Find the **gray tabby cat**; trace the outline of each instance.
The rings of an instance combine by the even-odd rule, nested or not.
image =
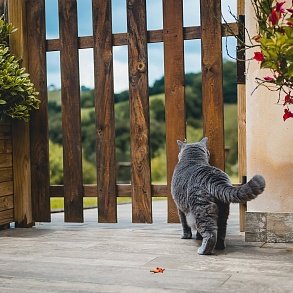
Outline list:
[[[171,186],[171,192],[177,206],[183,229],[183,239],[188,239],[192,238],[192,228],[197,230],[196,239],[203,239],[202,244],[198,251],[199,254],[211,254],[214,249],[224,249],[228,215],[229,215],[229,204],[245,202],[255,198],[264,191],[265,185],[265,181],[263,177],[259,175],[255,175],[248,183],[238,187],[233,187],[226,173],[219,169],[209,164],[209,152],[207,146],[207,138],[203,138],[200,142],[194,143],[185,143],[178,140],[179,149],[178,162],[174,171]]]

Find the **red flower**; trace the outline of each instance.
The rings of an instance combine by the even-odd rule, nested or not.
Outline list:
[[[287,11],[293,14],[293,8],[289,8],[288,10],[287,8]]]
[[[289,21],[287,21],[287,23],[289,26],[293,26],[293,22]]]
[[[285,98],[283,106],[285,106],[287,104],[293,104],[293,97],[290,96],[291,92],[288,92],[290,93],[286,95]]]
[[[276,9],[273,9],[269,17],[269,19],[271,22],[274,27],[276,24],[277,24],[280,17],[280,13],[278,13]]]
[[[264,56],[262,52],[254,52],[254,55],[253,60],[254,58],[257,62],[258,61],[262,62],[264,60]]]
[[[293,118],[293,113],[288,109],[284,109],[283,121],[284,120],[285,121],[289,118]]]
[[[264,80],[269,81],[271,81],[276,80],[274,78],[269,76],[265,76],[264,79]]]
[[[286,10],[282,7],[286,1],[282,2],[277,2],[276,5],[276,11],[279,12],[284,13],[285,11]]]

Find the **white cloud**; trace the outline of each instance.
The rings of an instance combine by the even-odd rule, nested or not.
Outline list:
[[[114,75],[114,92],[117,93],[128,89],[128,65],[127,60],[124,62],[114,59],[113,65]]]
[[[81,85],[92,88],[94,87],[94,70],[93,53],[93,49],[81,49],[83,50],[79,50],[79,60],[80,80],[80,85]]]

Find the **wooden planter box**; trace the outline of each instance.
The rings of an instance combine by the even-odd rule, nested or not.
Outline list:
[[[0,123],[0,229],[6,226],[10,223],[14,221],[14,206],[13,183],[13,170],[12,147],[12,137],[11,124],[7,123]]]

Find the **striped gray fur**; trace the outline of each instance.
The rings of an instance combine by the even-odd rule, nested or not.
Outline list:
[[[192,229],[197,230],[196,239],[203,239],[202,245],[198,250],[198,254],[211,254],[214,249],[224,249],[225,245],[224,241],[226,235],[227,221],[229,214],[229,204],[245,202],[255,198],[264,191],[265,185],[265,179],[260,175],[255,175],[250,181],[243,185],[236,187],[232,186],[231,182],[227,174],[221,170],[209,164],[209,152],[207,146],[207,138],[203,138],[200,142],[194,143],[184,143],[178,140],[179,149],[178,162],[174,171],[171,186],[171,192],[178,209],[183,229],[183,234],[182,238],[187,239],[192,238]]]

